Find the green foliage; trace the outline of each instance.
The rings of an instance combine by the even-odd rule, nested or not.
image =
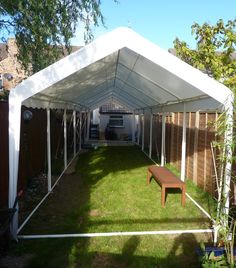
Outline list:
[[[0,101],[7,101],[9,96],[9,91],[7,90],[2,90],[4,91],[0,92]]]
[[[210,76],[223,83],[230,88],[235,95],[236,85],[236,57],[235,53],[236,47],[236,19],[224,23],[223,20],[219,20],[214,26],[207,23],[200,25],[196,23],[192,24],[192,34],[195,35],[196,45],[196,49],[190,49],[186,42],[181,41],[177,38],[174,43],[177,54],[180,58],[188,63],[206,73]],[[225,246],[227,262],[233,267],[234,265],[234,256],[233,252],[235,229],[235,221],[230,218],[228,208],[228,197],[226,194],[228,191],[229,185],[229,168],[236,160],[234,155],[236,143],[236,135],[232,133],[235,128],[235,122],[234,113],[236,106],[235,100],[232,104],[233,111],[227,110],[221,114],[216,122],[217,133],[216,134],[216,140],[213,144],[217,152],[217,163],[218,171],[217,178],[218,202],[216,222],[216,228]],[[213,256],[211,254],[203,259],[204,267],[219,267],[218,264],[212,263]],[[229,241],[229,235],[232,235],[232,239]]]
[[[236,45],[236,20],[229,20],[226,24],[220,19],[215,25],[211,25],[207,23],[200,25],[197,23],[192,24],[192,34],[195,35],[196,45],[196,49],[190,49],[186,42],[181,41],[177,38],[175,39],[174,44],[177,54],[181,59],[193,66],[205,72],[210,76],[222,82],[227,86],[232,89],[236,89],[236,58],[231,55],[235,51]]]
[[[99,0],[51,0],[47,1],[27,0],[2,0],[0,4],[0,38],[5,39],[10,35],[15,35],[16,40],[19,50],[18,57],[22,64],[26,70],[34,73],[46,67],[50,64],[54,62],[67,51],[68,54],[70,51],[70,40],[73,36],[78,25],[81,24],[85,25],[85,33],[84,37],[86,42],[90,41],[93,37],[92,30],[92,25],[97,26],[101,23],[104,26],[103,16],[100,9],[101,1]]]
[[[204,255],[201,258],[201,263],[203,268],[212,268],[225,267],[229,267],[226,259],[224,255],[217,257],[215,256],[214,251],[208,253],[205,251],[205,247],[204,243],[201,243],[200,245],[201,251],[202,251]]]

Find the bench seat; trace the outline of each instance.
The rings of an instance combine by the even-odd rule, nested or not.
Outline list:
[[[185,202],[186,202],[185,198],[186,186],[184,182],[183,182],[170,171],[166,168],[164,167],[154,166],[154,165],[148,167],[147,176],[147,183],[149,186],[152,177],[154,178],[156,182],[160,185],[162,190],[161,193],[161,203],[163,208],[165,206],[166,190],[168,188],[177,188],[181,189],[182,193],[182,199],[181,197],[182,205],[183,206],[185,206]]]

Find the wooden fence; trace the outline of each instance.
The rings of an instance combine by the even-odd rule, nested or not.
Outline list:
[[[198,113],[186,113],[186,177],[193,180],[194,183],[213,195],[215,195],[215,183],[211,150],[211,143],[215,138],[215,131],[213,123],[216,119],[217,113]],[[165,145],[166,151],[166,163],[170,163],[180,171],[181,167],[182,128],[183,124],[183,113],[172,113],[167,115],[166,120],[166,141]],[[161,135],[162,131],[162,116],[158,114],[153,116],[153,126],[152,141],[153,145],[152,150],[153,155],[157,155],[160,160],[161,148],[162,139]],[[145,138],[144,147],[147,152],[149,148],[150,122],[150,114],[145,114],[145,129],[144,140]],[[141,145],[141,138],[140,143]]]
[[[24,189],[32,178],[43,172],[47,172],[47,158],[46,151],[47,147],[46,126],[46,110],[40,109],[29,109],[25,107],[22,107],[22,115],[26,109],[27,110],[31,111],[33,116],[32,120],[28,121],[24,121],[22,116],[21,123],[20,145],[19,168],[18,189]],[[8,180],[9,176],[8,165],[8,102],[0,102],[0,141],[1,139],[0,148],[0,207],[4,207],[7,206],[8,200]],[[52,155],[58,158],[63,157],[61,153],[63,149],[63,134],[62,119],[63,111],[56,112],[52,110],[51,115],[51,149]],[[68,130],[68,154],[71,147],[72,135],[73,131],[70,122],[71,122],[69,113],[67,126]]]
[[[7,205],[8,191],[8,103],[4,102],[0,102],[0,207],[3,206]]]

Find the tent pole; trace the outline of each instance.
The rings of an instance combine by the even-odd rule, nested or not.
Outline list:
[[[66,170],[67,164],[67,123],[66,112],[67,112],[65,108],[64,111],[64,118],[63,116],[64,122],[64,167]]]
[[[142,127],[142,151],[144,151],[144,141],[145,127],[145,117],[143,113],[142,120],[142,124],[143,122]]]
[[[181,180],[184,181],[185,179],[185,174],[186,158],[186,117],[185,104],[184,102],[183,118],[183,128],[182,132],[183,130],[182,139],[182,147],[181,164]]]
[[[229,98],[226,105],[225,104],[226,114],[226,128],[224,140],[225,146],[226,147],[225,152],[226,165],[225,166],[225,182],[224,193],[225,207],[224,211],[226,218],[225,216],[226,220],[229,213],[229,209],[230,201],[229,203],[230,197],[230,193],[231,173],[232,165],[231,161],[232,157],[232,149],[233,129],[234,114],[233,111],[233,100]],[[228,223],[229,222],[225,222],[226,227]]]
[[[47,108],[46,113],[47,111],[47,154],[48,170],[48,192],[52,191],[51,190],[51,134],[50,117],[50,108]]]
[[[138,128],[137,141],[137,145],[141,144],[140,143],[140,113],[138,116]]]
[[[79,151],[81,151],[82,141],[81,143],[82,133],[81,135],[82,127],[82,113],[80,110],[79,117]]]
[[[90,125],[90,112],[88,112],[87,115],[87,128],[86,137],[86,141],[90,140],[89,139],[89,135]]]
[[[8,132],[9,130],[9,164],[9,195],[8,204],[9,208],[12,208],[14,204],[15,199],[17,195],[18,168],[19,162],[20,139],[21,117],[21,102],[16,100],[15,96],[10,93],[9,98],[9,127]],[[13,220],[11,226],[11,232],[13,239],[17,239],[18,217],[18,209],[14,215]]]
[[[135,143],[135,114],[133,111],[132,120],[132,142]]]
[[[162,116],[162,139],[161,154],[161,166],[164,166],[165,164],[165,136],[166,120],[166,113],[163,113]]]
[[[88,115],[86,111],[84,114],[86,116],[84,116],[83,131],[83,141],[86,141],[86,136],[87,134],[86,129],[87,123],[86,125],[87,121],[87,117]]]
[[[151,159],[152,153],[152,136],[153,122],[153,115],[151,112],[150,117],[150,129],[149,144],[149,156]]]
[[[75,158],[76,152],[76,112],[74,109],[73,114],[73,152]]]

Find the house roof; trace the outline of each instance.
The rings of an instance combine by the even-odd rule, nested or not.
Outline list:
[[[145,39],[130,29],[121,27],[103,36],[86,46],[62,59],[41,71],[28,78],[11,91],[10,97],[29,107],[48,108],[63,108],[85,110],[91,110],[100,106],[108,101],[114,101],[138,113],[146,109],[151,109],[154,111],[182,111],[184,102],[186,111],[205,110],[212,110],[221,109],[229,96],[232,97],[231,92],[227,87],[211,78],[154,44]]]

